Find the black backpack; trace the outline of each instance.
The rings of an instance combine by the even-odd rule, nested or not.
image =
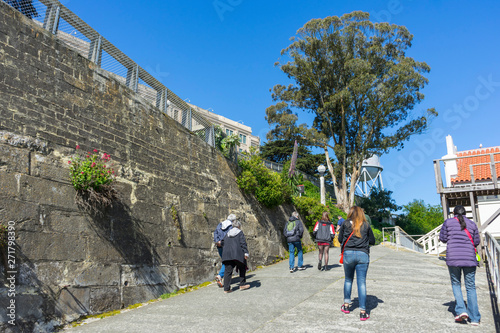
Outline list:
[[[315,237],[317,241],[330,242],[334,239],[331,233],[331,227],[332,223],[327,221],[319,221],[319,223],[318,228],[316,232]]]

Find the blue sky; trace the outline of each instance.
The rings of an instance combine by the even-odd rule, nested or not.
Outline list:
[[[406,204],[414,199],[423,199],[426,203],[438,204],[432,162],[446,154],[445,136],[451,134],[459,150],[500,145],[498,104],[500,106],[500,50],[498,14],[500,10],[500,3],[496,1],[473,2],[469,1],[392,0],[388,1],[280,1],[240,0],[172,1],[88,0],[84,1],[66,0],[64,4],[183,99],[188,98],[192,103],[252,127],[253,133],[264,139],[269,127],[265,119],[265,109],[273,103],[269,89],[276,84],[288,82],[284,74],[273,64],[280,58],[280,51],[289,45],[289,38],[310,19],[334,15],[338,16],[357,10],[370,12],[372,21],[393,23],[406,26],[414,36],[413,44],[407,55],[430,65],[429,84],[423,91],[427,98],[413,110],[417,116],[432,106],[439,112],[426,133],[412,138],[401,151],[394,151],[381,157],[384,185],[391,191],[398,204]],[[307,122],[310,118],[303,112],[299,112],[299,122]]]

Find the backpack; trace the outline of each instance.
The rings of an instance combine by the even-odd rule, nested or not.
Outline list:
[[[331,227],[332,223],[331,222],[323,221],[319,221],[319,225],[315,236],[317,241],[330,242],[334,239],[333,238],[331,232]]]
[[[286,232],[286,237],[290,237],[295,235],[296,231],[297,223],[296,225],[297,220],[293,220],[295,221],[290,221],[287,223]]]

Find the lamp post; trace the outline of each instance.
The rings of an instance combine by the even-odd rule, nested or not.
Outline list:
[[[318,168],[317,170],[318,170],[320,177],[320,185],[321,203],[326,206],[325,193],[324,174],[326,170],[326,168],[325,166],[321,164]]]

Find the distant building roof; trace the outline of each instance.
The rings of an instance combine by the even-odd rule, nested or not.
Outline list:
[[[483,155],[494,153],[494,161],[499,162],[500,160],[500,146],[496,146],[498,147],[484,148],[458,152],[456,154],[458,158],[457,161],[457,177],[451,179],[453,184],[462,183],[467,183],[471,182],[471,175],[470,166],[473,165],[472,169],[475,181],[491,181],[492,179],[490,165],[491,159],[490,155]],[[500,162],[495,165],[497,178],[500,176]],[[471,156],[466,158],[459,158],[469,156]]]

